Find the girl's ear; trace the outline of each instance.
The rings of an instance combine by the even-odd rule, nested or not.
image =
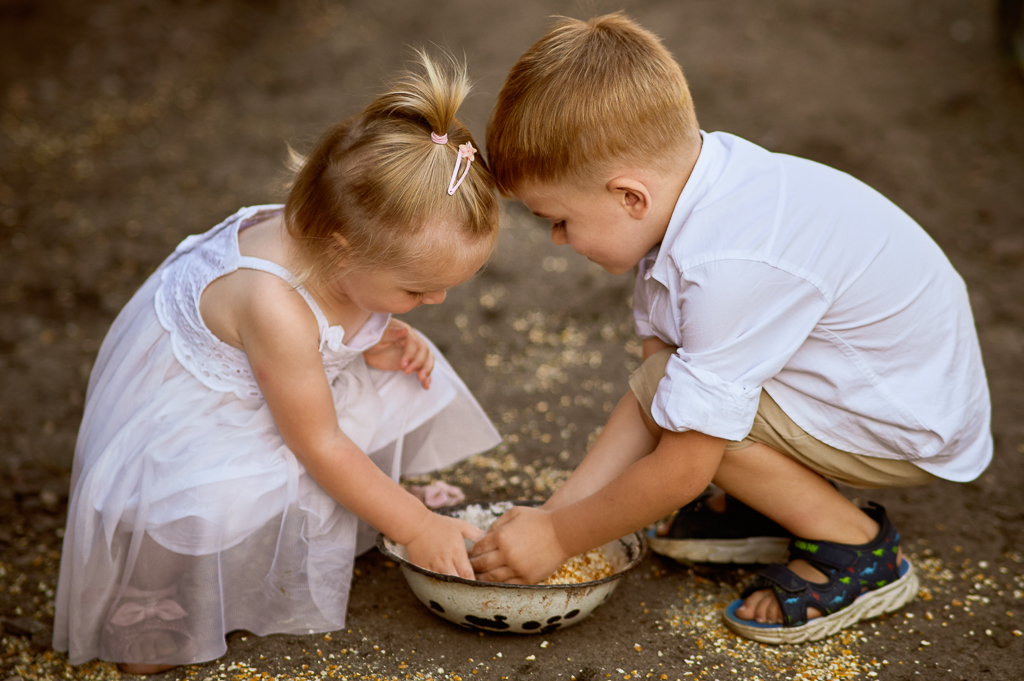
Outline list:
[[[610,180],[606,186],[607,190],[615,193],[620,204],[630,217],[637,220],[642,220],[648,216],[652,206],[652,200],[650,192],[644,183],[631,176],[623,175]]]

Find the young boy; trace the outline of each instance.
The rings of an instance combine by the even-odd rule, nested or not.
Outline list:
[[[989,396],[965,286],[941,251],[914,221],[878,193],[850,176],[817,163],[764,150],[732,135],[700,131],[683,72],[656,37],[618,13],[584,22],[564,19],[522,56],[506,79],[488,126],[487,150],[501,190],[552,223],[552,241],[567,245],[615,275],[637,268],[633,311],[646,358],[589,454],[563,487],[541,509],[517,508],[502,517],[470,553],[475,571],[482,580],[533,583],[553,572],[565,559],[648,525],[695,499],[711,482],[730,496],[708,505],[754,509],[790,532],[789,565],[770,565],[726,612],[726,624],[744,636],[773,644],[820,639],[861,619],[899,608],[916,595],[918,577],[899,551],[899,537],[879,505],[857,508],[829,480],[867,489],[919,485],[939,478],[964,482],[978,477],[992,457]]]

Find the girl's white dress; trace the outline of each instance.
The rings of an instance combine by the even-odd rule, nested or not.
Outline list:
[[[74,461],[67,525],[56,602],[54,648],[68,652],[72,665],[98,658],[117,662],[188,663],[215,659],[226,652],[225,633],[242,628],[256,634],[317,632],[343,629],[354,557],[371,546],[375,533],[331,498],[306,471],[284,443],[251,372],[245,354],[217,339],[203,323],[198,306],[201,293],[211,281],[240,267],[268,271],[294,283],[292,275],[272,262],[239,255],[238,231],[280,212],[280,205],[245,208],[205,234],[188,237],[138,291],[113,323],[92,370]],[[379,340],[389,315],[375,314],[346,346],[342,327],[332,327],[306,290],[295,284],[318,320],[324,369],[330,383],[341,429],[392,478],[431,471],[495,446],[501,440],[480,406],[436,347],[431,387],[425,391],[414,376],[370,369],[361,354]]]

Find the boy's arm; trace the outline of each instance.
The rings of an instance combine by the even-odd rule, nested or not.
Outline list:
[[[639,405],[632,391],[628,391],[620,400],[587,455],[566,481],[543,505],[544,510],[552,510],[576,502],[594,493],[609,483],[631,464],[650,453],[657,443],[640,418]]]
[[[660,518],[696,497],[713,478],[725,449],[725,440],[693,431],[680,432],[665,432],[654,451],[634,462],[607,484],[588,496],[553,510],[516,507],[496,521],[489,532],[475,544],[470,555],[478,579],[532,584],[548,576],[570,557],[635,531]]]
[[[619,402],[588,454],[566,482],[543,504],[545,509],[552,510],[579,500],[595,492],[607,484],[631,464],[651,452],[657,443],[645,426],[639,415],[640,406],[631,390]],[[660,350],[675,347],[656,337],[643,338],[643,360]]]
[[[676,349],[676,346],[671,345],[656,337],[650,337],[642,339],[642,355],[644,360],[648,359],[654,353],[664,349]]]

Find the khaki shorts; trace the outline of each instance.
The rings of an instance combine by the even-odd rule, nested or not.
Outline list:
[[[766,391],[762,389],[758,408],[751,431],[744,440],[727,442],[726,451],[742,450],[757,442],[786,455],[823,476],[849,486],[863,488],[883,488],[908,487],[922,485],[939,479],[908,461],[887,459],[845,452],[824,443],[808,434],[789,418]],[[646,415],[653,420],[651,408],[656,390],[674,350],[665,349],[651,355],[629,378],[629,384]]]

